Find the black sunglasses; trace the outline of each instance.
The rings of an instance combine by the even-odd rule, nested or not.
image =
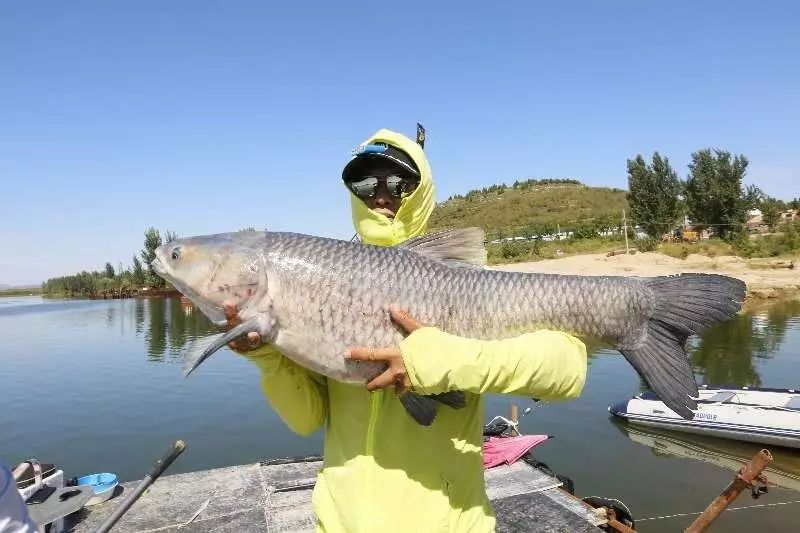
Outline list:
[[[384,182],[390,195],[397,198],[402,198],[411,194],[417,187],[419,183],[418,179],[404,176],[392,175],[382,176],[361,176],[347,180],[346,184],[353,194],[362,199],[367,199],[375,197],[380,181]]]

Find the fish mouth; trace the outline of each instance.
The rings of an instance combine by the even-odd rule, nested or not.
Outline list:
[[[151,265],[153,269],[158,275],[162,277],[166,275],[166,270],[158,257],[157,257],[152,261]]]
[[[173,276],[171,276],[167,267],[157,256],[151,263],[153,270],[161,277],[171,284],[201,310],[212,323],[219,326],[225,325],[227,321],[223,310],[206,301],[201,294],[193,289],[187,284],[180,281]]]

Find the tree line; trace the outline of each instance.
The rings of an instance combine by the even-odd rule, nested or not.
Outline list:
[[[686,179],[682,180],[670,164],[669,159],[655,151],[649,164],[641,154],[627,161],[629,191],[627,197],[633,221],[652,237],[657,238],[675,228],[684,216],[688,216],[694,226],[712,229],[716,235],[728,240],[735,239],[744,233],[748,210],[759,209],[762,213],[762,222],[772,230],[779,224],[781,213],[789,208],[800,209],[800,197],[788,202],[768,196],[756,185],[745,186],[743,182],[749,163],[744,155],[734,155],[724,150],[703,149],[692,153]]]
[[[123,293],[134,293],[146,288],[153,289],[166,289],[166,282],[155,273],[152,267],[156,249],[164,243],[168,243],[177,238],[177,234],[170,231],[165,231],[162,239],[161,232],[150,226],[144,233],[144,246],[137,254],[132,255],[132,264],[124,269],[121,264],[115,269],[111,262],[107,262],[102,270],[84,271],[70,275],[51,278],[42,283],[42,293],[49,296],[90,297],[106,294]]]
[[[546,178],[544,179],[537,179],[517,180],[510,186],[504,183],[497,184],[486,187],[471,190],[464,194],[458,194],[450,196],[446,201],[457,200],[463,200],[470,201],[493,194],[501,194],[510,189],[521,190],[525,190],[539,186],[552,185],[582,185],[580,181],[570,178]]]

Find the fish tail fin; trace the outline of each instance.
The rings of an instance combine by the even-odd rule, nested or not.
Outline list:
[[[435,418],[438,410],[438,404],[443,404],[455,409],[460,409],[466,406],[466,399],[465,394],[461,391],[450,391],[443,393],[423,396],[409,391],[400,393],[399,398],[401,402],[410,415],[420,424],[424,426],[429,426]]]
[[[745,295],[746,285],[741,280],[721,275],[688,273],[675,276],[666,276],[647,279],[645,283],[654,293],[656,307],[647,325],[647,330],[635,345],[619,350],[645,379],[656,394],[668,407],[686,419],[693,419],[692,409],[698,408],[694,398],[698,395],[697,385],[684,347],[689,336],[700,332],[706,328],[732,318],[740,309]]]

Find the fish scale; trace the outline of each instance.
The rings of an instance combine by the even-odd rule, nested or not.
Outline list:
[[[239,285],[258,286],[257,296],[238,298],[241,319],[294,361],[336,380],[363,383],[383,371],[384,363],[349,361],[342,356],[345,349],[355,346],[385,347],[399,344],[405,334],[391,321],[388,310],[392,303],[406,310],[420,322],[462,337],[481,339],[504,339],[547,327],[606,341],[618,349],[668,406],[686,418],[692,417],[697,389],[684,347],[689,336],[737,314],[745,295],[743,281],[710,273],[648,278],[541,274],[487,270],[480,265],[486,259],[482,232],[473,228],[432,234],[389,248],[293,233],[245,232],[179,239],[157,249],[156,271],[194,300],[204,312],[218,317],[224,300],[238,297],[223,290],[207,290],[209,272],[213,272],[214,286]],[[191,371],[214,350],[245,330],[235,329],[188,363]]]
[[[626,278],[585,278],[574,276],[539,275],[478,269],[451,268],[406,249],[388,249],[350,245],[342,241],[315,239],[310,247],[307,237],[293,234],[273,234],[266,245],[268,268],[267,279],[281,293],[291,297],[276,299],[273,303],[280,330],[290,330],[298,337],[303,330],[304,343],[291,347],[289,355],[306,358],[312,352],[316,361],[323,360],[325,374],[346,381],[362,381],[375,375],[375,365],[344,361],[341,354],[349,346],[390,346],[398,343],[404,337],[389,321],[388,306],[395,302],[422,322],[460,336],[482,339],[501,339],[542,328],[555,328],[618,342],[629,330],[643,329],[648,317],[640,311],[647,305],[638,305],[635,296],[648,294],[640,282]],[[332,320],[322,320],[307,311],[306,303],[316,305],[323,299],[328,302]],[[301,274],[288,266],[298,264],[315,265]]]

